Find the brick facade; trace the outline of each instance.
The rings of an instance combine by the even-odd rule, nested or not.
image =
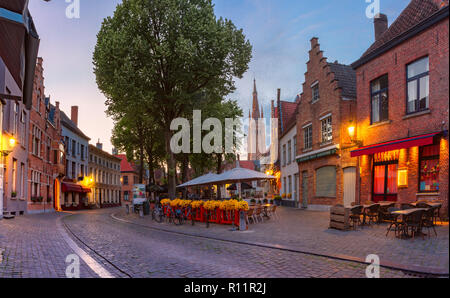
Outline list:
[[[358,103],[357,112],[357,138],[362,141],[364,146],[432,133],[441,132],[434,140],[440,147],[440,155],[439,192],[419,192],[419,147],[404,148],[398,151],[398,169],[407,169],[408,181],[407,187],[398,187],[397,203],[407,203],[419,200],[431,200],[438,199],[444,202],[444,210],[448,208],[448,156],[449,80],[449,23],[447,18],[419,32],[402,42],[372,59],[363,63],[356,62]],[[407,114],[407,65],[427,56],[429,60],[429,109],[413,114]],[[388,120],[379,123],[371,124],[371,82],[383,75],[388,75]],[[365,155],[358,158],[360,168],[360,187],[357,191],[360,203],[374,199],[373,192],[373,171],[374,155]],[[412,7],[407,7],[399,18],[404,17]],[[411,5],[425,5],[424,2],[412,1]],[[407,19],[414,19],[410,15]]]
[[[311,45],[303,89],[297,115],[297,160],[299,164],[299,180],[300,205],[306,207],[312,205],[331,205],[343,203],[343,167],[356,167],[356,160],[349,157],[349,146],[351,142],[346,132],[351,120],[355,120],[356,106],[356,100],[352,94],[348,95],[344,93],[343,81],[339,79],[335,69],[344,69],[355,79],[350,67],[336,63],[328,63],[321,50],[317,38],[312,38]],[[317,195],[316,183],[317,179],[317,170],[326,166],[336,167],[336,190],[333,196],[323,196]],[[322,142],[322,118],[331,116],[332,139],[326,142]],[[312,146],[308,147],[305,143],[305,129],[307,125],[312,125]],[[328,155],[324,157],[314,157],[306,161],[301,161],[302,158],[314,156],[315,154],[323,152],[323,150],[329,151]],[[319,99],[313,102],[313,87],[318,83],[319,93]]]
[[[59,103],[54,106],[50,103],[50,98],[45,96],[43,58],[38,58],[35,72],[33,96],[32,106],[30,112],[29,138],[28,171],[28,213],[35,213],[44,212],[58,209],[59,205],[54,202],[59,200],[61,180],[64,173],[64,169],[63,146],[61,138],[61,129]]]

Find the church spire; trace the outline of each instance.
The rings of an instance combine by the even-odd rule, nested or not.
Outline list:
[[[255,119],[259,119],[260,117],[260,112],[259,107],[258,96],[256,86],[256,79],[254,79],[254,83],[253,98],[252,114],[252,118]]]

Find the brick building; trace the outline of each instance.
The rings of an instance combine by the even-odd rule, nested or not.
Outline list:
[[[91,192],[90,188],[85,185],[90,181],[86,180],[86,176],[88,169],[88,147],[90,138],[81,131],[78,126],[78,106],[71,106],[71,117],[69,118],[65,113],[61,111],[61,116],[62,136],[64,140],[65,148],[65,177],[62,186],[62,196],[60,204],[63,210],[76,210],[90,208],[89,204],[87,194]]]
[[[120,180],[121,176],[120,165],[121,159],[104,151],[101,143],[97,143],[96,146],[89,144],[89,169],[88,176],[91,189],[91,193],[89,195],[88,193],[89,205],[95,205],[100,208],[115,207],[120,206],[121,202],[120,198],[121,186]]]
[[[33,100],[30,112],[30,118],[28,143],[28,194],[27,198],[28,204],[28,213],[36,213],[59,210],[59,204],[61,185],[62,179],[65,173],[64,168],[64,145],[61,138],[61,129],[59,103],[57,101],[55,106],[50,103],[50,97],[45,97],[43,58],[38,58],[36,67],[33,94]]]
[[[413,202],[419,200],[442,200],[448,206],[448,173],[449,63],[449,11],[448,2],[433,0],[413,0],[389,28],[386,16],[380,14],[375,20],[375,41],[372,45],[353,66],[357,73],[358,106],[356,131],[358,141],[364,146],[352,152],[352,156],[358,157],[361,184],[358,192],[359,202],[384,200],[400,202]]]
[[[123,206],[132,204],[132,193],[133,185],[139,183],[139,174],[137,169],[133,163],[128,161],[125,154],[120,154],[115,156],[122,160],[120,164],[121,178],[120,177],[121,185],[121,202]]]
[[[346,132],[348,127],[356,118],[356,80],[354,70],[349,66],[336,63],[329,63],[321,50],[317,38],[312,38],[303,88],[298,109],[302,112],[297,113],[297,154],[296,158],[299,169],[300,189],[300,205],[304,208],[326,210],[331,205],[354,202],[356,178],[356,159],[350,158],[350,138]]]

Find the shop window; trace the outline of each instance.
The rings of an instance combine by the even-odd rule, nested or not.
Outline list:
[[[316,197],[336,197],[336,166],[326,166],[316,170]]]
[[[440,149],[439,145],[432,145],[426,146],[420,148],[420,164],[419,191],[422,192],[435,192],[439,191],[439,172],[440,168],[439,161],[439,153]]]

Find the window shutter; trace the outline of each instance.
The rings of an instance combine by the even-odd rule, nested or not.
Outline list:
[[[316,170],[316,196],[321,197],[336,197],[336,166],[326,166]]]

